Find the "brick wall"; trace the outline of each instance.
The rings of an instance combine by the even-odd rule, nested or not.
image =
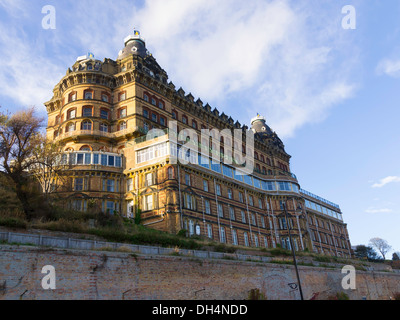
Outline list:
[[[247,298],[249,290],[258,288],[269,299],[299,299],[299,293],[291,289],[288,284],[296,282],[295,272],[292,266],[263,263],[202,259],[186,257],[141,255],[113,252],[43,249],[32,247],[0,246],[0,299],[25,299],[139,299],[163,299],[167,300],[184,299],[194,300],[233,299],[243,300]],[[378,272],[365,272],[357,271],[357,289],[344,291],[340,285],[343,277],[340,269],[327,269],[299,266],[305,300],[309,299],[318,292],[325,296],[345,291],[353,299],[388,299],[395,292],[400,292],[400,273]],[[56,290],[42,290],[41,282],[44,275],[41,271],[44,265],[54,265],[56,272]]]

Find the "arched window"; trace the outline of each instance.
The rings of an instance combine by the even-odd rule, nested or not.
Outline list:
[[[84,99],[87,100],[92,100],[93,98],[93,90],[89,89],[87,90],[85,90],[84,93]]]
[[[74,149],[70,147],[66,149],[65,148],[65,152],[73,152],[74,150]]]
[[[85,130],[90,131],[92,130],[92,122],[87,120],[83,122],[82,121],[82,126],[81,130]]]
[[[91,147],[87,145],[83,146],[80,148],[80,151],[88,151],[88,152],[92,151]]]
[[[171,167],[169,167],[168,170],[168,179],[170,180],[174,179],[174,169]]]

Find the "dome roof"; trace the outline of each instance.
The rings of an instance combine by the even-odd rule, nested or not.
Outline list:
[[[139,31],[135,30],[133,35],[129,35],[124,41],[125,45],[125,48],[119,52],[119,54],[117,60],[120,60],[125,58],[133,54],[133,55],[137,55],[142,57],[142,58],[146,57],[147,53],[146,47],[144,39],[141,38],[140,33]]]
[[[269,135],[273,133],[271,129],[266,123],[266,121],[264,117],[258,114],[257,117],[253,118],[251,121],[251,128],[254,133],[257,133],[263,135]]]

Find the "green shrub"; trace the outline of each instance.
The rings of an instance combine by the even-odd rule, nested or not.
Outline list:
[[[27,229],[28,225],[29,224],[25,221],[19,218],[7,217],[3,218],[0,218],[0,225],[6,227],[18,229]]]

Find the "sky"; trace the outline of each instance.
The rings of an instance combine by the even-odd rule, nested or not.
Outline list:
[[[138,1],[118,0],[113,1],[93,0],[48,1],[30,0],[0,0],[0,106],[12,112],[33,106],[37,108],[39,116],[47,117],[43,103],[52,98],[52,89],[79,57],[91,51],[97,59],[111,58],[115,60],[123,46],[123,39],[137,29],[145,39],[147,48],[166,71],[177,89],[181,87],[188,93],[244,124],[250,125],[250,119],[259,113],[265,117],[269,126],[279,135],[291,157],[291,171],[297,175],[302,188],[340,205],[349,232],[352,245],[368,245],[371,238],[379,237],[385,239],[393,248],[389,255],[400,250],[400,124],[400,18],[400,2],[396,0],[328,0],[142,0]]]

